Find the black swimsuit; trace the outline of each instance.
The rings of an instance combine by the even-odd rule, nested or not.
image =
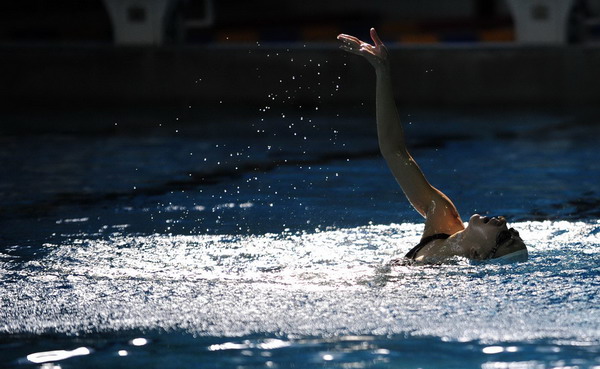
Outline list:
[[[404,257],[411,260],[415,260],[417,253],[425,246],[429,243],[434,240],[441,239],[446,239],[450,237],[450,235],[443,233],[439,233],[423,238],[419,243],[419,244],[412,248]]]

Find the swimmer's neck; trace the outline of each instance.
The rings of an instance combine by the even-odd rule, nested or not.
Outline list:
[[[482,247],[480,246],[490,242],[485,236],[479,232],[471,230],[468,226],[466,228],[455,233],[448,238],[448,241],[453,243],[458,256],[465,257],[471,259],[479,259],[483,256],[477,251]]]

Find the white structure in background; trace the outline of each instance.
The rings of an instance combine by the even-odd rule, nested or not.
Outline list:
[[[508,0],[509,5],[515,25],[516,35],[517,42],[528,43],[563,44],[567,42],[567,31],[569,15],[575,0]]]
[[[103,0],[111,20],[115,42],[118,45],[159,45],[164,42],[166,25],[171,11],[176,4],[178,0]],[[214,14],[212,0],[204,0],[204,12],[205,18],[194,22],[193,26],[210,26],[213,22]]]

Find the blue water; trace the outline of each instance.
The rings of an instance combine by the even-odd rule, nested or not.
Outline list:
[[[227,134],[195,124],[158,128],[147,134],[4,136],[0,153],[0,204],[5,211],[0,216],[0,367],[84,368],[111,367],[285,368],[289,367],[386,368],[600,368],[600,322],[598,290],[600,283],[599,122],[564,113],[432,111],[414,109],[402,116],[414,155],[432,183],[450,195],[466,220],[474,212],[505,215],[530,246],[530,260],[520,264],[476,263],[458,259],[449,265],[429,267],[389,267],[386,262],[410,249],[419,239],[423,222],[409,206],[378,154],[371,116],[338,111],[276,114],[251,125],[232,117]]]

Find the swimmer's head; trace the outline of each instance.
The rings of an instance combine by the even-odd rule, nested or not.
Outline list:
[[[471,259],[482,260],[498,258],[523,250],[527,250],[526,246],[517,231],[508,227],[504,217],[487,217],[475,213],[470,219],[467,227],[463,232],[461,244]]]

